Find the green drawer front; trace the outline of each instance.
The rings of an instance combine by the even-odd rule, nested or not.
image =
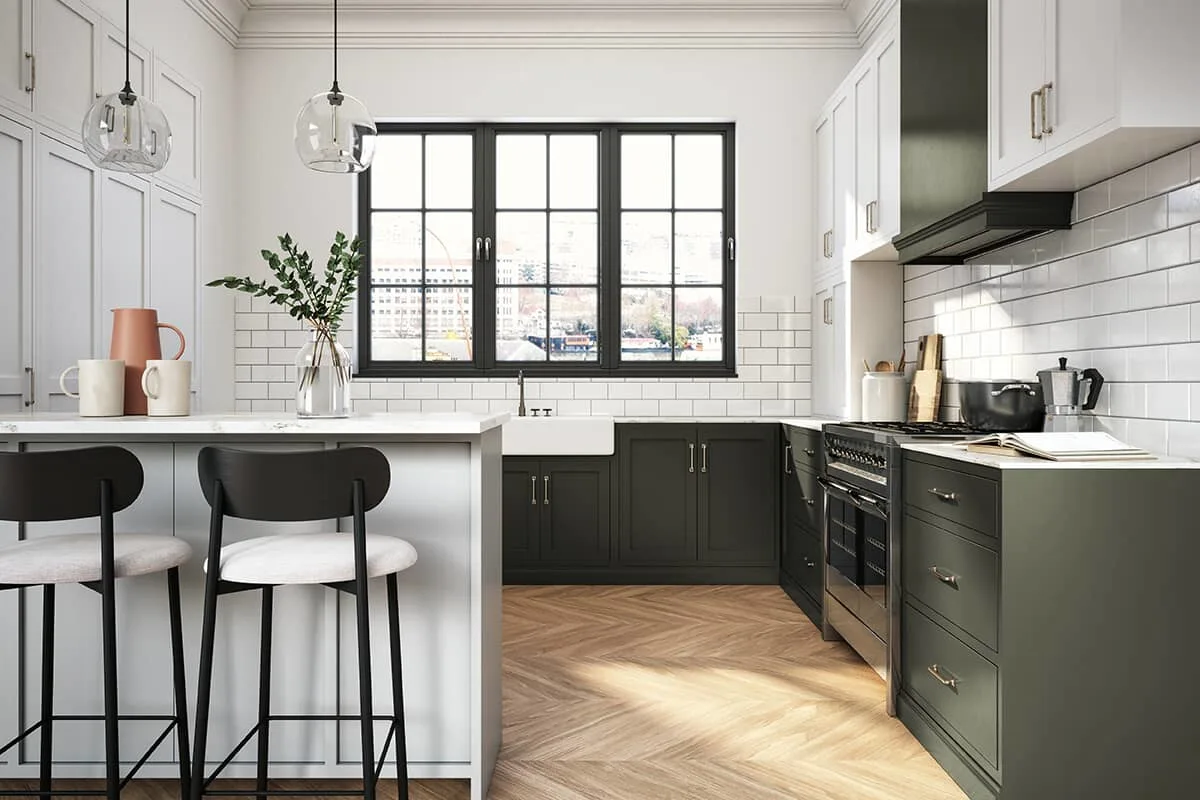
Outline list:
[[[795,569],[801,573],[793,576],[800,584],[803,589],[817,602],[821,602],[823,591],[822,577],[823,571],[823,553],[821,540],[806,534],[794,537],[792,541],[799,547],[799,557]]]
[[[954,623],[992,649],[998,651],[999,558],[997,553],[911,516],[905,516],[903,532],[903,570],[904,590]]]
[[[815,472],[819,471],[821,444],[821,432],[807,429],[787,426],[786,430],[794,462],[797,467]]]
[[[789,479],[798,483],[798,489],[789,495],[789,515],[808,531],[819,535],[822,523],[823,494],[815,473],[795,468]]]
[[[996,667],[907,603],[903,608],[902,677],[904,687],[928,710],[933,712],[952,727],[947,732],[980,754],[992,768],[998,769],[998,676]],[[931,671],[935,666],[941,681]],[[953,681],[953,685],[945,685],[944,681]]]
[[[994,481],[960,472],[906,459],[904,470],[904,496],[906,504],[919,508],[985,534],[995,536],[997,531],[998,507],[998,488]]]

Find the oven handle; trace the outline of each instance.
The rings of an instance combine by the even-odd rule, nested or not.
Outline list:
[[[818,483],[825,489],[826,493],[853,504],[858,508],[873,515],[886,520],[888,515],[888,510],[886,504],[868,495],[855,490],[850,487],[823,477],[818,477]]]

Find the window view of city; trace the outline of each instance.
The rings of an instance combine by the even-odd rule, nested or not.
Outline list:
[[[602,290],[599,134],[593,132],[498,132],[495,138],[495,242],[479,240],[472,209],[475,183],[473,135],[465,132],[381,134],[371,172],[370,255],[372,360],[402,362],[475,361],[476,280],[474,267],[477,257],[490,267],[486,280],[494,282],[494,357],[497,362],[599,362],[601,346],[620,347],[620,361],[722,361],[723,284],[725,263],[723,138],[720,134],[622,133],[620,138],[619,215],[620,247],[613,275],[619,275],[619,286]],[[620,292],[619,336],[602,336],[600,309],[606,291]]]

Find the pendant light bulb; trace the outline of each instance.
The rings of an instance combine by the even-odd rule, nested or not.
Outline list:
[[[358,173],[367,169],[373,160],[377,130],[374,121],[363,103],[356,98],[341,92],[337,81],[338,29],[337,0],[334,0],[333,51],[333,81],[330,90],[315,95],[302,107],[296,119],[294,140],[297,151],[304,165],[313,170],[332,173]]]
[[[130,173],[150,173],[160,171],[169,160],[171,148],[171,130],[165,115],[159,107],[134,93],[130,81],[130,23],[129,0],[126,0],[125,50],[126,62],[126,81],[121,91],[98,98],[89,109],[83,121],[81,132],[83,146],[90,159],[101,169]]]

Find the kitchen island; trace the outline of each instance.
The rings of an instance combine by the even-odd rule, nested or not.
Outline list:
[[[399,576],[409,763],[412,778],[469,778],[472,800],[485,798],[501,736],[501,429],[507,414],[368,414],[340,420],[260,415],[93,418],[54,414],[0,416],[0,450],[46,450],[117,443],[137,454],[145,470],[145,485],[139,500],[116,516],[117,532],[173,535],[189,541],[195,553],[181,571],[189,695],[194,702],[209,512],[197,479],[196,454],[207,445],[278,451],[371,445],[388,456],[392,487],[383,503],[368,514],[368,530],[403,537],[417,548],[418,562]],[[356,714],[358,696],[353,597],[319,587],[293,586],[277,591],[275,605],[272,712],[284,714]],[[119,694],[123,714],[167,713],[172,706],[169,630],[160,575],[118,581]],[[259,613],[256,592],[227,596],[220,605],[208,750],[216,765],[254,723],[257,705]],[[0,740],[8,741],[36,717],[40,687],[40,590],[0,592]],[[58,595],[56,713],[101,713],[99,601],[84,587],[63,586]],[[358,723],[292,722],[273,725],[270,758],[273,778],[360,778]],[[56,775],[97,778],[103,775],[104,738],[92,724],[67,723],[55,731]],[[375,714],[391,713],[385,605],[381,583],[371,596]],[[0,523],[0,543],[91,528],[85,523]],[[328,522],[271,525],[228,519],[226,543],[276,530],[304,532],[330,529]],[[34,736],[19,755],[12,750],[0,762],[0,779],[37,777],[37,742]],[[158,731],[136,722],[122,726],[122,759],[142,752]],[[158,749],[140,777],[177,777],[174,742]],[[253,748],[247,748],[222,776],[253,776]]]

